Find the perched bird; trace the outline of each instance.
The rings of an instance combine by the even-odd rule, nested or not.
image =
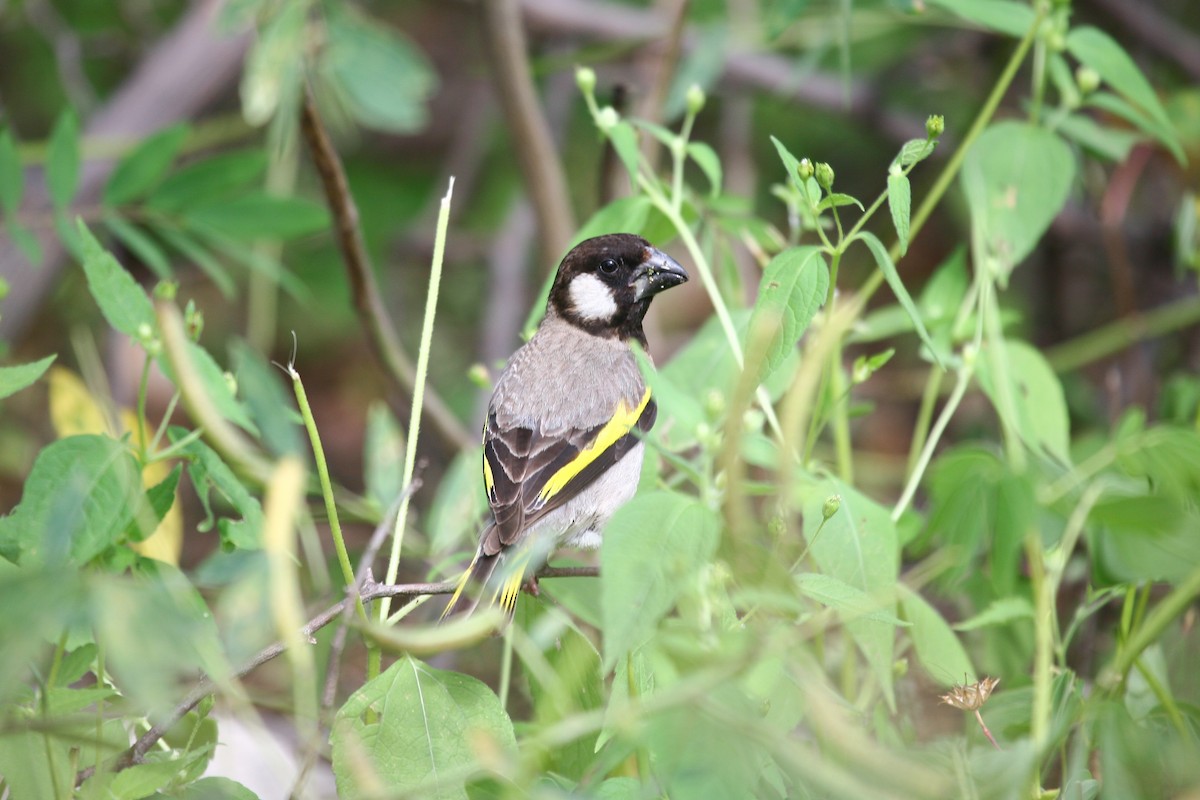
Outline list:
[[[645,450],[641,437],[654,426],[657,410],[630,346],[634,341],[646,348],[643,318],[654,295],[688,280],[687,273],[678,263],[640,237],[621,233],[590,238],[573,248],[562,260],[550,292],[545,316],[533,337],[513,355],[494,387],[483,432],[483,475],[490,511],[474,557],[442,616],[472,610],[480,603],[498,605],[511,614],[523,583],[528,581],[558,544],[591,550],[599,546],[605,522],[636,492]]]

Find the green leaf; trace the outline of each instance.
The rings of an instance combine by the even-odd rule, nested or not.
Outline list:
[[[59,117],[52,131],[48,145],[46,168],[46,181],[55,211],[63,212],[70,205],[78,186],[80,170],[80,154],[78,122],[73,112],[67,109]]]
[[[895,526],[887,510],[848,485],[832,478],[800,486],[805,534],[811,554],[823,573],[862,591],[871,598],[893,597],[899,570],[899,546]],[[873,619],[861,618],[847,622],[846,629],[866,660],[882,689],[889,708],[894,708],[893,676],[894,626]],[[819,535],[826,500],[834,494],[841,497],[840,509],[825,522]]]
[[[1033,10],[1029,5],[1009,0],[929,0],[930,4],[941,7],[983,27],[1018,38],[1023,37],[1033,25],[1036,18]]]
[[[167,785],[180,770],[180,762],[173,761],[153,761],[134,765],[121,770],[113,779],[109,787],[110,796],[118,798],[144,798]]]
[[[10,218],[15,215],[20,207],[24,184],[24,175],[23,170],[12,134],[10,130],[6,129],[0,132],[0,209]]]
[[[368,407],[366,434],[363,453],[366,494],[381,509],[387,509],[397,498],[403,487],[403,471],[405,451],[405,439],[402,429],[386,403],[376,400]],[[464,490],[463,501],[481,500],[479,465],[482,461],[482,454],[474,450],[476,469],[471,473],[472,482],[457,488]],[[458,455],[442,479],[437,497],[430,511],[429,527],[433,541],[438,541],[438,529],[434,524],[434,509],[459,461],[463,460],[465,452]]]
[[[305,39],[310,35],[308,27],[308,5],[304,3],[288,3],[280,7],[259,29],[257,38],[247,54],[239,88],[244,119],[251,125],[258,126],[268,123],[277,111],[290,117],[298,107],[303,76],[305,55],[308,51]]]
[[[74,777],[73,762],[67,739],[32,731],[17,731],[0,738],[0,774],[4,779],[7,790],[13,798],[47,798],[62,797],[73,784]]]
[[[243,785],[231,779],[220,777],[205,777],[175,791],[170,796],[170,800],[258,800],[258,796]]]
[[[991,349],[982,354],[977,363],[977,374],[981,385],[999,414],[1006,414],[1006,407],[998,393],[1001,389],[1000,380],[1007,380],[1007,391],[1013,402],[1015,415],[1008,423],[1032,449],[1048,453],[1063,464],[1070,464],[1068,411],[1061,382],[1039,350],[1019,340],[1005,340],[998,352]]]
[[[638,170],[640,155],[636,132],[632,126],[627,121],[620,121],[607,130],[607,134],[618,156],[627,169],[632,185],[637,185]]]
[[[1180,164],[1186,164],[1186,159],[1167,114],[1160,102],[1154,89],[1128,54],[1110,35],[1096,28],[1084,25],[1072,28],[1066,39],[1067,50],[1083,64],[1095,70],[1101,78],[1132,102],[1149,114],[1156,124],[1156,136],[1172,153]]]
[[[354,117],[365,126],[388,132],[409,133],[423,128],[427,121],[426,102],[437,85],[436,75],[422,54],[412,43],[384,25],[360,16],[342,4],[328,7],[326,35],[320,67],[323,75],[335,85]]]
[[[874,599],[864,591],[832,576],[819,573],[802,573],[795,576],[795,584],[800,593],[816,601],[829,608],[836,610],[845,622],[861,618],[873,620],[897,627],[908,627],[912,623],[906,622],[887,610],[887,603]]]
[[[913,139],[905,142],[892,163],[891,167],[905,167],[918,163],[931,155],[936,147],[937,141],[928,139]]]
[[[135,256],[161,279],[168,279],[173,275],[168,258],[159,245],[148,235],[116,214],[109,211],[104,214],[104,223],[111,233]]]
[[[721,523],[712,511],[691,497],[670,492],[653,492],[638,496],[618,510],[606,527],[601,557],[601,602],[604,624],[604,665],[606,673],[627,653],[641,646],[651,635],[660,620],[670,611],[686,584],[715,554]]]
[[[482,490],[481,473],[482,453],[478,447],[460,452],[453,460],[443,477],[429,510],[428,526],[431,539],[430,543],[431,553],[440,554],[467,546],[474,547],[487,509],[486,496]],[[391,502],[390,498],[383,501],[384,507]]]
[[[167,225],[153,225],[152,229],[163,241],[196,266],[209,277],[226,298],[232,298],[236,291],[236,284],[219,260],[207,247],[186,232]]]
[[[1029,254],[1065,204],[1075,172],[1075,162],[1070,149],[1058,136],[1044,129],[1024,122],[1006,121],[994,124],[982,133],[965,157],[961,177],[971,215],[973,251],[977,268],[984,264],[1004,285],[1012,270]]]
[[[186,225],[212,230],[222,235],[241,241],[252,241],[271,238],[287,240],[328,229],[330,222],[329,214],[324,206],[303,198],[278,196],[261,193],[249,193],[227,202],[190,209],[183,216]]]
[[[912,321],[918,335],[929,351],[935,362],[942,366],[944,362],[939,348],[935,345],[924,324],[919,311],[908,292],[887,250],[875,235],[866,230],[857,235],[868,247],[874,257],[877,264],[896,297]]]
[[[1156,492],[1178,502],[1189,503],[1200,495],[1200,435],[1191,429],[1168,426],[1157,426],[1147,431],[1131,447],[1122,442],[1119,450],[1118,465],[1124,473],[1144,481]]]
[[[690,142],[687,147],[687,154],[692,158],[705,174],[710,184],[710,196],[715,197],[720,194],[722,182],[722,167],[718,156],[711,146],[702,142]]]
[[[83,267],[87,277],[89,289],[109,324],[117,330],[139,341],[158,329],[152,302],[134,279],[94,237],[82,219],[78,223],[78,230],[82,241]]]
[[[910,229],[911,201],[911,189],[909,179],[902,172],[888,175],[887,188],[887,197],[893,223],[898,238],[901,256],[906,254],[909,241]]]
[[[1121,163],[1127,158],[1134,145],[1143,140],[1142,136],[1127,130],[1099,125],[1091,117],[1081,114],[1069,114],[1060,120],[1057,128],[1060,132],[1094,153],[1114,163]]]
[[[233,369],[238,385],[238,393],[244,401],[248,416],[267,450],[275,456],[294,455],[306,461],[309,452],[290,380],[241,339],[234,339],[229,346]]]
[[[904,616],[913,624],[909,632],[918,659],[928,675],[943,686],[949,687],[959,683],[971,683],[977,679],[971,662],[959,639],[941,614],[920,595],[901,583],[900,587],[900,601]]]
[[[255,183],[265,172],[268,160],[265,152],[258,149],[248,149],[218,155],[186,166],[166,177],[146,200],[146,205],[155,210],[169,213],[178,212],[188,208],[214,204]]]
[[[189,132],[188,126],[181,124],[164,129],[148,137],[122,159],[115,168],[104,189],[103,199],[106,204],[115,206],[136,200],[150,191],[160,182],[178,154]]]
[[[16,366],[0,367],[0,399],[6,398],[31,385],[40,378],[56,358],[56,355],[50,355],[38,361]]]
[[[179,570],[162,562],[147,560],[130,576],[103,575],[92,585],[93,615],[97,638],[105,644],[105,668],[110,670],[123,697],[149,715],[164,714],[177,705],[182,690],[192,687],[196,671],[203,670],[219,682],[228,672],[220,637],[211,613],[198,591]]]
[[[1005,461],[989,450],[980,447],[968,446],[948,451],[935,461],[930,473],[931,512],[926,537],[931,545],[949,553],[949,567],[941,580],[946,586],[981,572],[980,556],[987,556],[986,568],[982,572],[998,596],[1008,596],[1016,592],[1020,575],[1020,560],[1025,535],[1034,523],[1035,495],[1030,475],[1013,473]]]
[[[262,506],[214,450],[202,441],[195,440],[187,443],[182,452],[190,458],[187,464],[187,470],[206,515],[205,519],[196,528],[203,532],[211,529],[214,518],[210,502],[210,489],[216,489],[241,516],[241,520],[221,519],[218,524],[223,543],[231,548],[248,549],[257,549],[261,547],[261,533],[263,522]],[[169,431],[169,437],[174,444],[187,435],[187,431],[173,426]]]
[[[349,800],[376,796],[377,788],[386,786],[389,793],[435,800],[465,797],[464,782],[480,768],[475,754],[488,751],[503,761],[515,756],[516,743],[512,723],[495,694],[484,683],[463,674],[436,669],[406,656],[353,694],[337,713],[331,734],[333,768],[339,797]],[[363,721],[368,711],[376,713],[372,722]]]
[[[40,452],[23,487],[22,499],[10,515],[0,518],[0,541],[9,540],[19,544],[22,563],[53,563],[68,555],[77,565],[86,563],[116,542],[126,529],[142,499],[142,483],[137,463],[124,444],[106,436],[83,435],[67,437],[52,443]]]
[[[1121,118],[1135,126],[1147,135],[1161,141],[1173,141],[1175,135],[1171,129],[1164,129],[1160,122],[1139,107],[1119,95],[1105,91],[1094,91],[1086,97],[1085,106],[1099,109]],[[1177,159],[1181,157],[1181,153],[1171,150]]]
[[[1027,597],[1020,595],[1013,595],[998,598],[982,611],[964,621],[957,623],[952,626],[954,630],[963,631],[969,631],[996,625],[1004,625],[1015,620],[1026,619],[1034,619],[1034,608]]]
[[[860,201],[849,195],[842,193],[832,193],[823,198],[817,205],[817,210],[820,211],[833,207],[841,207],[853,205],[858,206],[860,210],[864,210]]]
[[[1096,571],[1103,582],[1184,581],[1200,564],[1200,538],[1195,534],[1200,527],[1200,515],[1164,496],[1129,496],[1104,499],[1097,503],[1089,516],[1090,530],[1090,547],[1094,555]]]
[[[223,417],[257,437],[261,434],[236,396],[224,371],[207,351],[197,343],[189,340],[185,344],[186,354],[208,398]],[[158,358],[158,363],[164,374],[174,383],[179,384],[173,368],[164,355]]]
[[[760,380],[774,372],[795,349],[797,343],[826,299],[829,291],[829,273],[825,258],[819,248],[811,246],[789,248],[777,255],[766,266],[760,285],[759,295],[754,307],[748,329],[753,332],[763,325],[769,325],[773,333],[760,374]]]

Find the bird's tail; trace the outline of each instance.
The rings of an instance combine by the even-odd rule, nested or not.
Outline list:
[[[461,614],[472,614],[481,603],[502,608],[508,615],[512,615],[530,564],[532,555],[527,549],[523,552],[503,552],[488,556],[478,549],[475,557],[459,579],[454,592],[441,616],[441,620]]]

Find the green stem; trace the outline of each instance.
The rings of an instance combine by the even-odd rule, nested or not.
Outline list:
[[[322,494],[339,565],[346,586],[353,586],[355,582],[354,569],[350,561],[345,543],[326,460],[318,429],[309,404],[304,386],[298,373],[290,363],[287,370],[291,378],[299,410],[311,443]],[[354,592],[356,613],[363,622],[367,622],[367,614],[360,596]]]
[[[148,353],[144,361],[139,381],[136,405],[136,422],[137,426],[136,439],[139,463],[146,465],[149,451],[149,444],[146,439],[146,433],[148,429],[148,421],[146,415],[146,408],[149,376],[153,361]]]
[[[1124,683],[1129,671],[1143,651],[1159,639],[1176,618],[1186,611],[1200,594],[1200,567],[1197,567],[1149,612],[1142,623],[1136,627],[1119,649],[1113,663],[1101,674],[1101,686],[1110,689],[1115,689]]]
[[[501,708],[507,710],[511,679],[513,656],[513,625],[508,625],[504,632],[500,668],[499,683],[497,693]]]
[[[1034,528],[1026,532],[1025,547],[1035,608],[1035,646],[1033,672],[1033,694],[1031,714],[1031,736],[1035,751],[1040,753],[1047,743],[1050,727],[1052,692],[1052,670],[1054,650],[1054,600],[1046,570],[1045,555],[1040,535]]]
[[[914,430],[907,467],[907,472],[912,473],[916,467],[928,437],[937,400],[940,394],[944,370],[930,367],[929,373],[914,426]]]
[[[1150,311],[1133,315],[1120,319],[1049,349],[1046,356],[1052,368],[1059,373],[1068,372],[1123,350],[1139,342],[1161,336],[1176,330],[1200,323],[1200,296],[1193,295],[1166,304]]]
[[[432,339],[433,328],[441,279],[454,178],[451,177],[447,191],[441,202],[437,223],[430,275],[416,369],[412,404],[406,448],[402,486],[410,486],[415,466],[417,444],[419,440],[421,417]],[[410,502],[410,493],[405,493],[400,506],[393,531],[392,543],[386,574],[386,583],[395,583]],[[384,598],[379,605],[379,621],[388,619],[391,606],[391,598]]]

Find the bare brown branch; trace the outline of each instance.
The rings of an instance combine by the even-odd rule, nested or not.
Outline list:
[[[415,384],[415,366],[402,347],[381,296],[363,239],[357,206],[350,191],[342,163],[318,114],[311,91],[306,91],[302,107],[301,132],[322,182],[327,201],[334,219],[336,238],[350,281],[354,302],[373,352],[394,389],[411,399]],[[425,390],[424,409],[434,428],[446,443],[455,449],[469,449],[476,441],[435,392],[427,385]]]

